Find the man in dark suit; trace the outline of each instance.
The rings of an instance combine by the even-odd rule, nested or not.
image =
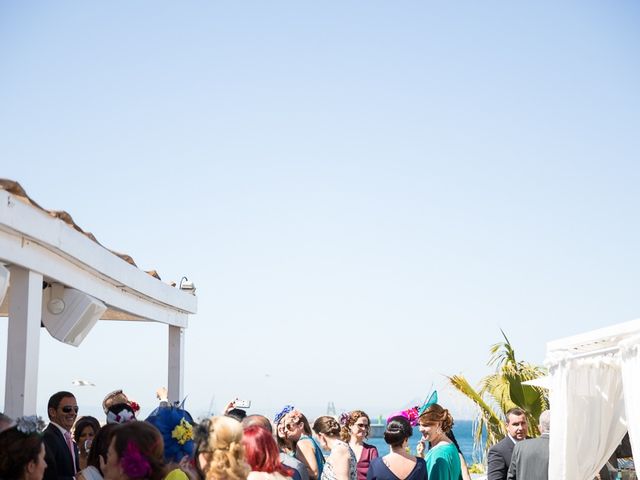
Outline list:
[[[53,395],[48,401],[48,414],[50,422],[44,432],[43,438],[45,447],[45,459],[47,466],[44,475],[44,480],[71,480],[79,470],[78,451],[70,432],[76,419],[78,411],[77,403],[73,393],[62,391]]]
[[[513,450],[516,443],[525,439],[527,434],[527,424],[525,412],[519,408],[512,408],[506,414],[506,422],[507,436],[502,440],[491,447],[488,453],[488,459],[487,480],[506,480]]]
[[[549,447],[550,413],[548,409],[541,414],[539,421],[539,429],[542,435],[538,438],[528,439],[518,443],[514,446],[511,462],[506,480],[548,480],[549,458]]]

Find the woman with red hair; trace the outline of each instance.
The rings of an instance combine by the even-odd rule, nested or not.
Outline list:
[[[252,468],[246,480],[289,480],[293,473],[290,469],[281,463],[279,457],[279,451],[275,440],[271,434],[265,429],[259,426],[250,426],[244,430],[242,441],[245,451],[246,460]]]

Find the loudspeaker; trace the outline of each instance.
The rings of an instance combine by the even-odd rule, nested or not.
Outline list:
[[[43,291],[42,316],[42,321],[45,327],[52,336],[61,342],[76,346],[80,344],[107,308],[104,303],[80,291],[57,284],[54,284]]]
[[[0,306],[3,302],[6,294],[8,290],[9,284],[10,272],[7,268],[0,264]]]

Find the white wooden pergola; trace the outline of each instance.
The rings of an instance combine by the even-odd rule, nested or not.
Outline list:
[[[156,277],[137,268],[133,263],[101,246],[90,234],[86,234],[65,214],[43,210],[27,196],[17,183],[0,179],[0,263],[10,271],[10,286],[0,308],[0,316],[8,316],[8,333],[5,396],[5,413],[13,418],[36,412],[40,334],[43,297],[43,282],[75,289],[103,302],[108,308],[99,320],[150,321],[168,325],[168,392],[170,402],[183,399],[184,345],[184,330],[187,326],[189,314],[196,314],[197,300],[193,294],[162,282]]]

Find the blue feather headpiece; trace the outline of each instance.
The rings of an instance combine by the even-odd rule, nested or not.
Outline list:
[[[184,456],[192,457],[194,448],[193,435],[193,420],[190,414],[185,410],[176,406],[160,406],[153,411],[146,420],[157,428],[162,435],[164,443],[164,457],[167,462],[180,462]]]
[[[274,425],[278,425],[284,416],[294,410],[296,408],[292,405],[286,405],[282,410],[275,415],[274,420]]]

